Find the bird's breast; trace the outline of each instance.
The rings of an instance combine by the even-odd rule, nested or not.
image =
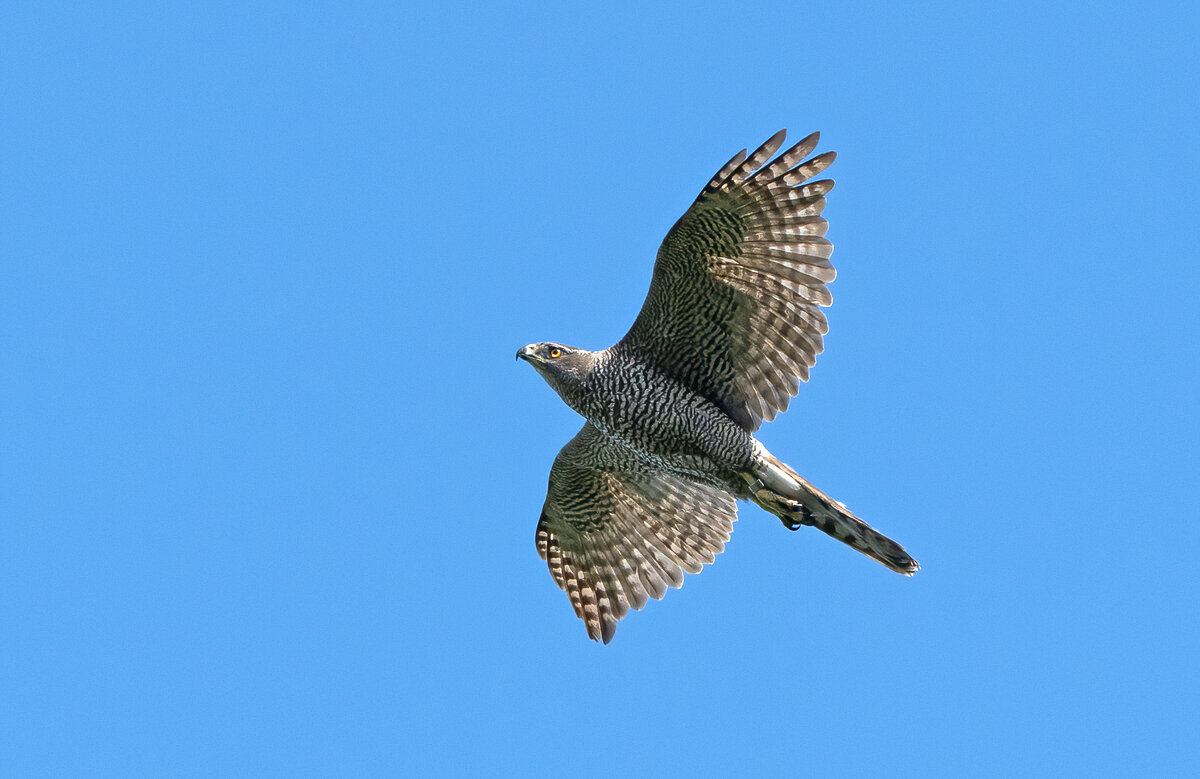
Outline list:
[[[749,463],[752,452],[752,438],[723,411],[710,401],[679,382],[645,367],[633,365],[600,376],[593,397],[593,405],[585,415],[600,430],[649,460],[673,470],[672,463],[687,471],[693,471],[699,464],[708,470],[742,467]]]

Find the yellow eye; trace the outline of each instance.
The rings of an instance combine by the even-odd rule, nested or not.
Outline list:
[[[562,350],[558,348],[554,348],[550,350],[549,355],[552,359],[558,359],[562,354]]]

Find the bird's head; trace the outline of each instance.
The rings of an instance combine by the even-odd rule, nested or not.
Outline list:
[[[543,342],[523,346],[516,354],[516,359],[522,359],[530,363],[568,404],[575,408],[581,392],[586,386],[594,366],[595,353],[553,342]]]

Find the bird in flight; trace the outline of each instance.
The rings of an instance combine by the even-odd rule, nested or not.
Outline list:
[[[832,304],[826,285],[835,278],[822,210],[833,180],[812,180],[835,160],[833,151],[807,158],[819,140],[816,132],[773,158],[786,137],[783,129],[751,154],[740,151],[718,171],[660,245],[646,300],[631,329],[617,344],[597,352],[549,342],[526,345],[515,356],[529,362],[570,407],[586,418],[583,428],[556,456],[536,534],[537,550],[593,640],[611,641],[619,618],[682,585],[684,572],[696,573],[724,549],[736,518],[737,500],[749,500],[778,517],[789,530],[811,525],[901,574],[912,575],[920,566],[899,544],[878,532],[771,454],[752,434],[786,408],[821,351],[828,323],[821,309]]]

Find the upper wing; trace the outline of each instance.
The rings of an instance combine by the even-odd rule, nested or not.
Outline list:
[[[831,305],[831,297],[825,285],[836,276],[829,261],[833,246],[823,237],[828,225],[821,215],[832,180],[804,183],[831,164],[836,154],[827,152],[800,163],[814,148],[820,134],[814,133],[763,166],[782,144],[786,132],[782,130],[747,158],[744,149],[720,170],[667,235],[658,252],[649,292],[635,323],[620,344],[648,358],[677,379],[720,406],[748,432],[785,409],[822,349],[828,323],[819,307]]]
[[[648,597],[661,598],[668,587],[681,587],[684,571],[695,573],[722,551],[736,519],[736,500],[726,492],[653,469],[586,423],[580,432],[558,453],[550,474],[548,493],[537,528],[537,548],[558,585],[565,590],[577,615],[585,621],[589,637],[609,643],[615,631],[616,622],[631,609],[641,609]]]

